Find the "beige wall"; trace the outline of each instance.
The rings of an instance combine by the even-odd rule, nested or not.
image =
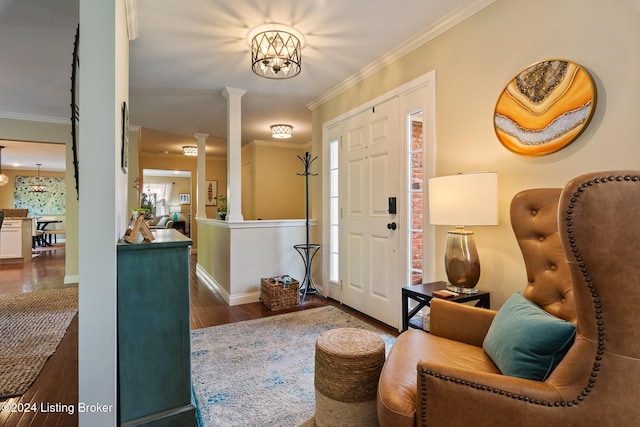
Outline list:
[[[0,187],[0,209],[5,208],[14,208],[14,184],[16,176],[37,176],[37,171],[33,170],[9,169],[4,168],[2,172],[9,177],[9,182],[7,185]],[[62,172],[47,171],[40,169],[40,178],[55,177],[65,177],[67,173]]]
[[[306,148],[289,144],[254,141],[248,149],[243,150],[243,164],[251,163],[251,184],[245,187],[243,182],[243,191],[248,190],[252,196],[252,217],[244,219],[260,219],[264,220],[279,219],[305,219],[305,178],[297,174],[304,172],[304,166],[297,156],[304,157]]]
[[[479,287],[492,291],[492,306],[498,307],[514,292],[523,288],[526,282],[524,265],[509,223],[508,206],[514,194],[523,189],[537,187],[560,187],[572,177],[591,171],[611,169],[640,169],[640,153],[637,96],[640,92],[640,56],[636,45],[640,35],[640,3],[630,0],[608,3],[597,0],[541,0],[534,2],[526,0],[498,0],[493,4],[313,111],[313,152],[321,153],[323,123],[430,71],[436,70],[436,174],[440,176],[465,171],[489,170],[499,172],[500,225],[496,227],[474,227],[483,269]],[[598,91],[598,101],[594,117],[586,131],[570,146],[554,154],[533,158],[513,154],[502,147],[494,133],[492,118],[497,98],[508,81],[530,64],[549,58],[565,58],[581,64],[593,75]],[[436,278],[445,278],[442,262],[446,227],[437,227]],[[321,205],[321,193],[315,192],[316,207]]]
[[[218,187],[218,196],[223,195],[227,196],[227,162],[226,158],[216,157],[209,157],[206,162],[206,173],[205,180],[209,181],[213,180],[217,181]],[[216,218],[217,206],[206,206],[207,218]]]
[[[0,118],[0,139],[23,141],[66,143],[71,141],[71,128],[70,124],[66,124],[50,123],[35,121],[20,120],[4,118]]]
[[[231,293],[230,277],[231,253],[230,254],[231,240],[231,230],[227,227],[217,227],[205,222],[197,225],[202,235],[203,242],[208,242],[198,249],[198,263],[202,269],[215,278],[217,285],[221,287],[227,294]]]

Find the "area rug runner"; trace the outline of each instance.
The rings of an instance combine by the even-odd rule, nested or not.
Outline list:
[[[16,396],[24,393],[37,377],[49,357],[54,353],[78,308],[78,295],[77,288],[66,288],[22,293],[0,295],[0,397]]]
[[[396,338],[333,306],[326,306],[318,308],[196,330],[192,331],[192,376],[201,427],[227,427],[252,426],[294,427],[304,425],[314,425],[315,402],[314,381],[315,341],[322,332],[335,328],[354,327],[378,332],[385,341],[388,351]]]

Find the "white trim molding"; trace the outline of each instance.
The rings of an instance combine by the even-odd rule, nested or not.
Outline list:
[[[27,121],[48,123],[57,124],[70,125],[71,120],[70,117],[61,118],[59,117],[48,116],[31,114],[12,112],[4,111],[0,111],[0,118],[6,119],[10,119]]]

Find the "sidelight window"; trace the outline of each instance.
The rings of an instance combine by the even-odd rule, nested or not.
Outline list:
[[[329,280],[335,283],[339,282],[339,219],[340,215],[339,200],[339,172],[338,168],[339,152],[339,138],[329,141],[329,177],[330,183],[329,188],[329,203],[330,207],[329,214],[330,239],[329,240],[330,265]]]
[[[425,206],[424,199],[424,147],[422,110],[409,114],[408,119],[408,162],[409,216],[408,243],[409,281],[408,285],[413,285],[423,283],[424,267],[424,210]]]

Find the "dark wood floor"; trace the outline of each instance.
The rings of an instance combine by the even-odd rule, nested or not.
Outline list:
[[[33,385],[21,396],[0,400],[2,407],[0,414],[0,427],[7,427],[74,427],[78,425],[78,414],[44,412],[40,410],[41,404],[59,404],[75,405],[78,400],[78,319],[76,315],[53,357],[49,359]],[[339,306],[346,311],[368,322],[384,329],[391,334],[397,335],[397,331],[390,329],[359,313],[332,300],[328,300],[319,295],[309,296],[301,306],[282,311],[272,312],[259,302],[229,307],[220,295],[199,283],[195,273],[196,255],[191,257],[191,327],[195,329],[263,317],[322,306],[329,304]],[[0,293],[30,292],[39,290],[73,286],[64,284],[65,267],[64,250],[47,251],[29,262],[22,264],[0,264]],[[37,408],[36,412],[24,412],[25,408]]]
[[[78,319],[76,315],[56,351],[47,362],[33,385],[21,396],[0,400],[2,405],[0,411],[0,426],[27,426],[40,427],[57,426],[62,427],[78,425],[77,412],[71,415],[67,413],[43,412],[40,404],[55,403],[74,405],[78,402]],[[26,263],[12,264],[0,263],[0,294],[36,291],[73,286],[64,284],[65,266],[64,248],[58,250],[41,252],[39,256]]]

